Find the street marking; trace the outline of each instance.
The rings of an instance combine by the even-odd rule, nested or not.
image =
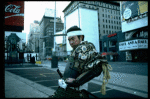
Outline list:
[[[47,77],[47,76],[43,74],[56,74],[54,73],[40,73],[41,76]]]
[[[46,75],[42,74],[39,75],[46,77]]]

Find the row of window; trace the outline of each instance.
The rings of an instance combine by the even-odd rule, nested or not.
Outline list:
[[[106,34],[111,34],[116,32],[118,31],[107,30],[103,30],[103,34],[105,35]]]
[[[107,20],[103,19],[103,22],[108,23],[120,25],[121,23],[120,21],[116,21],[110,20],[112,21],[105,19]]]
[[[120,16],[115,16],[104,14],[106,15],[102,14],[102,17],[108,18],[106,17],[113,19],[114,18],[115,19],[119,19],[120,21]]]
[[[109,9],[102,8],[102,12],[107,13],[107,12],[113,14],[120,15],[120,11],[113,10]]]
[[[116,6],[112,4],[102,2],[96,1],[79,1],[81,2],[94,5],[99,6],[100,6],[108,8],[115,9],[119,10],[119,6]]]
[[[114,26],[112,25],[113,26],[109,25],[103,25],[103,28],[115,29],[119,29],[119,27],[120,27],[121,30],[121,27],[120,26]]]

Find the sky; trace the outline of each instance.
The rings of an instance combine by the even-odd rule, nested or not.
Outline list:
[[[27,33],[27,38],[30,30],[30,23],[33,23],[35,19],[36,20],[41,21],[42,18],[45,12],[45,8],[54,9],[55,9],[55,1],[25,1],[24,4],[25,4],[24,7],[25,8],[24,11],[24,30],[21,32],[26,33]],[[62,12],[67,6],[70,2],[71,1],[56,1],[56,10],[58,11],[58,15],[60,18],[60,15],[62,20],[64,23],[64,13]]]

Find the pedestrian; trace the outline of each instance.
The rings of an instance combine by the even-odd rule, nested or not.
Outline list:
[[[101,74],[102,70],[104,75],[102,88],[101,90],[102,94],[105,94],[105,84],[107,83],[104,81],[110,79],[109,71],[107,60],[103,59],[100,54],[96,51],[95,47],[91,42],[85,41],[84,40],[85,35],[84,34],[80,28],[76,26],[71,26],[67,31],[68,40],[70,45],[73,49],[71,52],[71,55],[69,56],[67,64],[63,75],[59,74],[61,75],[61,79],[58,80],[59,87],[57,89],[55,93],[54,91],[54,95],[50,96],[49,98],[53,97],[54,98],[88,98],[90,93],[87,90],[83,89],[82,88],[83,85],[88,84],[86,83],[95,77],[99,76]]]

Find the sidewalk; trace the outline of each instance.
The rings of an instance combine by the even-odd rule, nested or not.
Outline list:
[[[40,98],[45,98],[53,94],[55,90],[52,89],[36,83],[27,79],[23,78],[19,76],[6,71],[5,72],[5,97],[8,98],[23,98],[27,97],[32,98],[37,98],[42,97]],[[136,75],[132,74],[120,73],[114,72],[110,72],[111,78],[106,86],[107,87],[121,91],[136,95],[141,96],[145,98],[149,97],[148,96],[148,76]],[[51,62],[49,61],[47,61],[42,64],[40,64],[38,65],[43,67],[36,67],[39,68],[44,68],[49,69],[55,71],[59,68],[60,72],[62,73],[64,72],[66,63],[64,62],[59,62],[58,64],[58,68],[51,68]],[[92,80],[89,82],[92,82],[96,84],[102,85],[102,80],[103,74],[99,75],[101,76],[96,77]],[[110,62],[108,62],[111,64],[114,64]],[[120,64],[122,64],[121,62]]]
[[[56,91],[52,89],[51,89],[36,83],[27,79],[23,78],[19,76],[6,71],[5,72],[5,98],[46,98],[51,95],[54,95],[52,94]]]

